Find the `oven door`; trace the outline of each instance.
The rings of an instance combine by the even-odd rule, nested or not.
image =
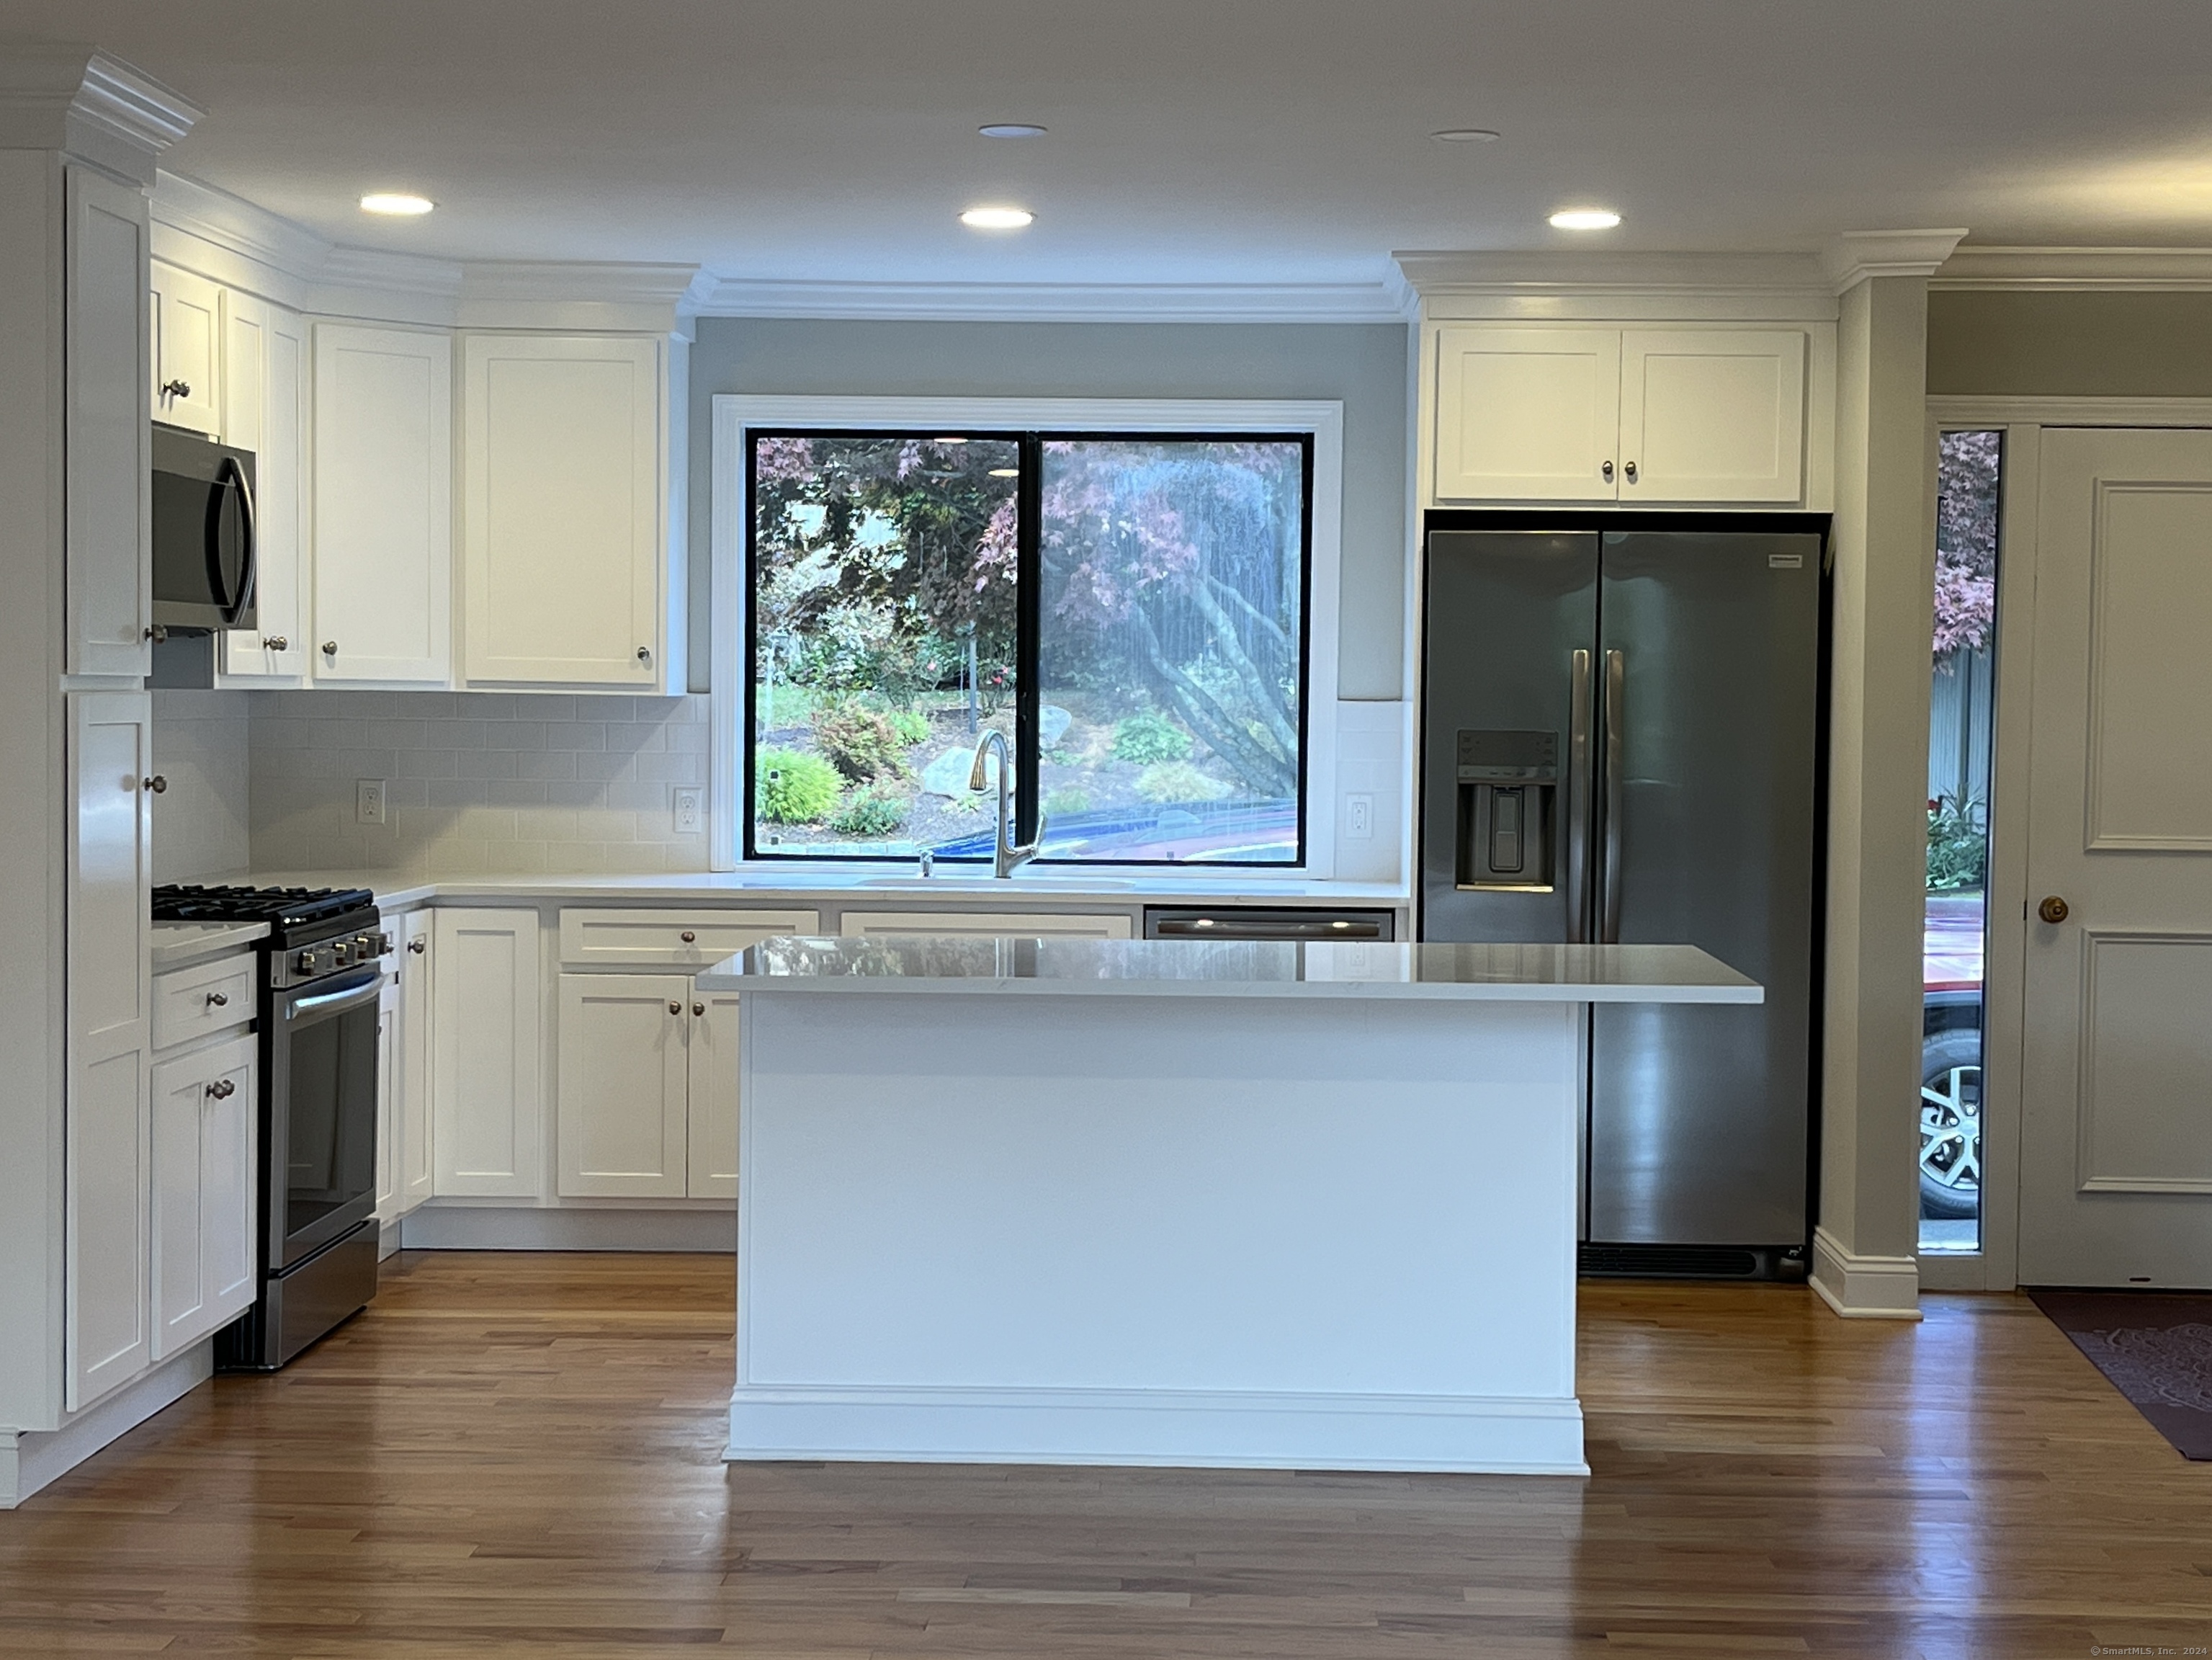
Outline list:
[[[280,1273],[368,1219],[374,1211],[378,1090],[378,1000],[384,976],[380,968],[367,968],[275,994],[270,1033],[266,1257],[270,1273]]]

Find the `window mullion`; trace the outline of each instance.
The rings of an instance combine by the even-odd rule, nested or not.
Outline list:
[[[1041,725],[1039,672],[1041,611],[1042,435],[1030,431],[1021,435],[1017,501],[1016,781],[1017,838],[1025,843],[1035,839],[1038,820]]]

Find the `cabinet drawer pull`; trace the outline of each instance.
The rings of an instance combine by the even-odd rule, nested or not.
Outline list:
[[[687,944],[696,943],[696,935],[693,930],[685,930],[681,932],[679,938],[683,943]]]
[[[426,941],[420,937],[408,941],[407,949],[411,954],[422,955],[427,950]]]
[[[1607,482],[1611,482],[1614,477],[1615,466],[1613,460],[1607,459],[1601,463],[1601,471],[1602,478]]]
[[[289,649],[289,641],[287,636],[280,635],[270,635],[263,637],[262,644],[264,648],[272,651],[281,653]]]
[[[225,1078],[216,1079],[208,1085],[205,1092],[209,1097],[217,1100],[227,1099],[235,1092],[236,1084],[230,1079]]]
[[[706,1012],[705,1005],[702,1002],[695,1002],[692,1006],[692,1012],[694,1016],[703,1016]]]
[[[667,1005],[669,1012],[672,1015],[680,1015],[682,1012],[682,1003],[677,1000],[670,1000]]]
[[[1627,483],[1633,484],[1638,481],[1638,466],[1635,461],[1632,460],[1624,464],[1624,472]]]
[[[641,644],[636,649],[636,659],[641,663],[650,663],[651,652],[648,647]]]
[[[173,378],[164,383],[160,389],[166,398],[173,399],[190,398],[192,390],[191,385],[183,380]]]
[[[227,994],[221,991],[211,991],[206,994],[205,1001],[208,1007],[221,1008],[228,1006],[228,999]]]
[[[324,642],[320,649],[325,656],[335,659],[338,650],[337,642],[334,640]]]
[[[165,794],[168,786],[165,775],[156,774],[147,777],[143,781],[143,788],[155,794]]]

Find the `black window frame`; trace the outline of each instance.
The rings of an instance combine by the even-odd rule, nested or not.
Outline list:
[[[1218,860],[1036,858],[1034,863],[1066,868],[1252,869],[1279,872],[1304,869],[1308,856],[1315,471],[1317,435],[1314,429],[1010,429],[968,425],[836,426],[764,424],[743,429],[744,521],[739,779],[740,858],[745,863],[787,862],[844,865],[901,863],[913,855],[883,853],[842,854],[759,846],[755,813],[759,629],[755,611],[759,578],[757,465],[760,441],[780,438],[909,441],[955,435],[972,441],[1013,442],[1018,446],[1014,772],[1014,835],[1021,842],[1034,840],[1040,803],[1042,459],[1047,443],[1296,443],[1301,452],[1295,857],[1291,860]],[[988,856],[945,855],[938,862],[963,866],[989,863]]]

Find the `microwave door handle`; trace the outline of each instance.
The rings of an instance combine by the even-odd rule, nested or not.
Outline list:
[[[243,470],[234,457],[225,455],[219,465],[216,477],[217,493],[210,497],[206,528],[206,555],[212,591],[220,597],[226,593],[221,545],[221,510],[224,492],[235,489],[240,509],[242,557],[239,587],[234,597],[222,598],[221,605],[226,627],[238,627],[254,596],[258,573],[257,526],[251,489]]]

